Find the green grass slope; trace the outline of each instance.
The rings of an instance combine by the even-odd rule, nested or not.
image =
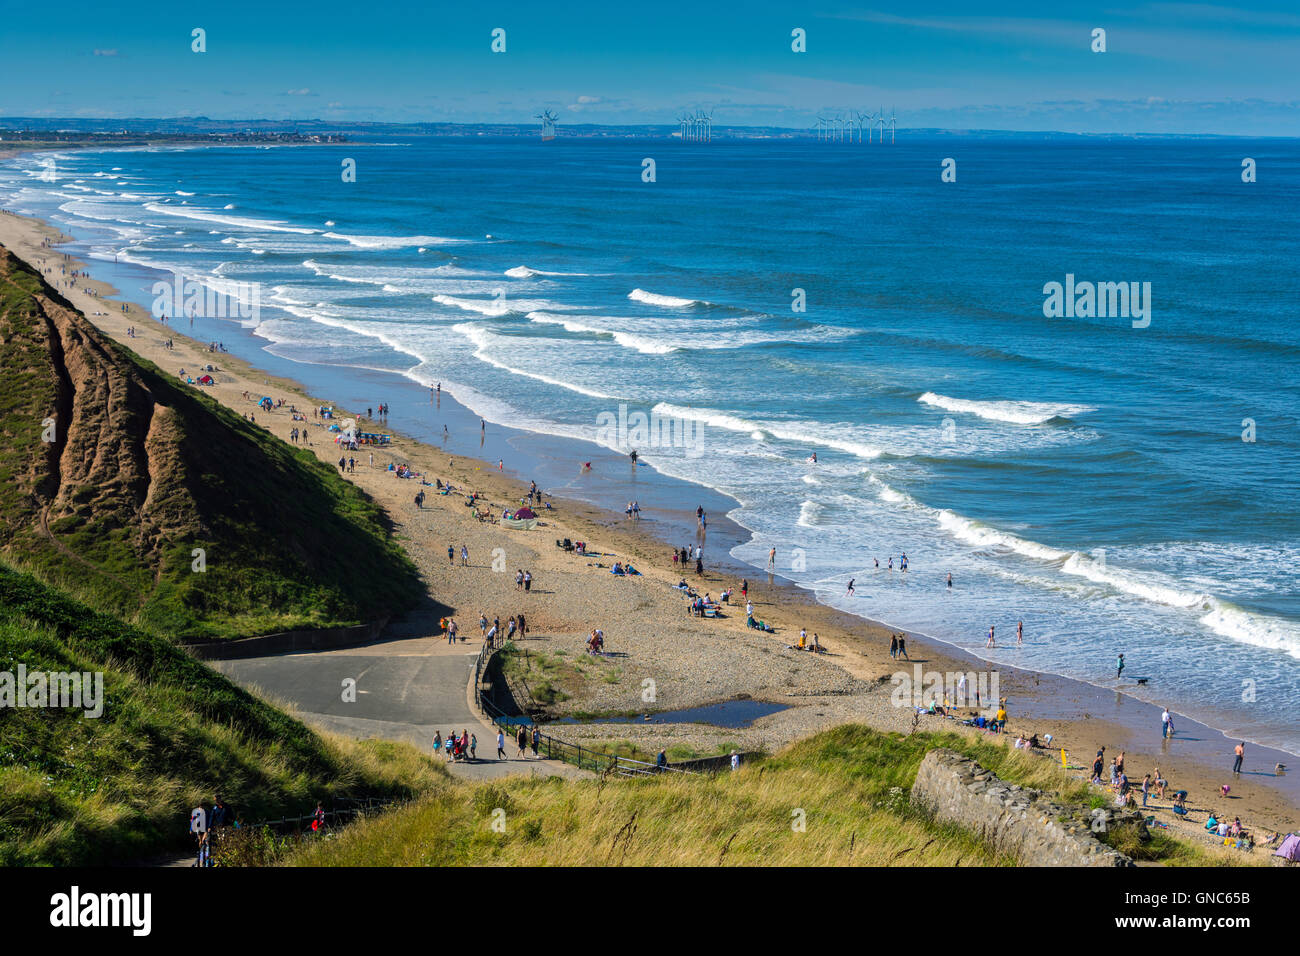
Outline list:
[[[309,813],[317,800],[339,796],[408,797],[445,780],[446,772],[408,746],[374,741],[360,743],[321,737],[293,718],[253,696],[164,639],[92,611],[25,574],[0,566],[0,671],[75,671],[104,672],[103,716],[88,719],[80,709],[0,708],[0,866],[38,864],[71,865],[130,861],[186,845],[188,810],[201,803],[209,807],[218,789],[241,818],[248,820]]]
[[[415,569],[394,541],[379,506],[304,449],[294,449],[104,337],[25,264],[0,248],[0,438],[7,451],[0,459],[0,556],[92,606],[174,638],[228,638],[302,628],[334,627],[368,621],[412,607],[422,590]],[[191,570],[195,548],[205,551],[206,572]]]
[[[972,833],[937,821],[910,803],[908,795],[923,756],[932,748],[946,747],[963,752],[1010,782],[1059,792],[1065,800],[1085,805],[1093,798],[1087,787],[1069,779],[1052,762],[1002,745],[977,742],[956,734],[884,734],[860,725],[844,725],[803,740],[766,759],[711,777],[671,774],[643,780],[571,781],[517,777],[479,786],[451,779],[411,805],[348,826],[330,839],[310,841],[280,859],[293,866],[538,865],[747,866],[970,866],[1015,865]],[[1193,852],[1159,836],[1143,850],[1144,856],[1170,862],[1204,862]]]

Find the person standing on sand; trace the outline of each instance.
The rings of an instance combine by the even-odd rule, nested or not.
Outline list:
[[[453,545],[449,544],[447,550],[449,561],[449,565],[454,566],[455,560],[454,556],[455,554]]]
[[[1162,714],[1162,739],[1167,739],[1169,735],[1170,715],[1168,709],[1164,707]]]
[[[525,594],[531,591],[532,576],[530,571],[525,571],[523,581]]]
[[[896,658],[898,649],[898,640],[897,635],[891,633],[890,655],[891,659]]]
[[[904,635],[900,634],[898,640],[898,658],[901,659],[907,658],[910,662],[910,658],[907,653]]]
[[[1232,772],[1236,775],[1240,775],[1244,757],[1244,741],[1240,741],[1234,749],[1235,758]]]
[[[776,548],[773,546],[770,550],[768,558],[767,568],[770,570],[774,570],[776,561]]]
[[[460,551],[461,561],[462,566],[469,566],[469,556],[467,546],[462,544]]]

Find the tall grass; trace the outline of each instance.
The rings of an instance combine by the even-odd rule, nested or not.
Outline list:
[[[70,601],[34,579],[0,566],[0,670],[57,671],[104,672],[105,705],[101,718],[86,718],[80,710],[25,708],[0,710],[0,865],[33,864],[70,865],[127,861],[186,845],[187,814],[194,805],[210,805],[219,790],[234,812],[245,819],[308,813],[318,801],[343,796],[411,797],[443,781],[446,773],[408,745],[321,736],[163,640]]]

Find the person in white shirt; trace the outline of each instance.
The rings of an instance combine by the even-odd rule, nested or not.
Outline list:
[[[496,741],[497,745],[497,755],[498,759],[505,759],[506,757],[504,746],[505,740],[503,730],[502,732],[499,728]]]

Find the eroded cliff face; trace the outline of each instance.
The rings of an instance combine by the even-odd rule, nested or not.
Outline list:
[[[15,466],[16,508],[6,514],[0,536],[4,549],[39,548],[42,537],[64,557],[93,573],[127,575],[143,570],[156,579],[165,543],[202,534],[201,512],[190,488],[175,411],[157,397],[136,366],[107,342],[93,326],[32,271],[6,251],[0,249],[0,337],[4,351],[5,428]],[[140,567],[124,566],[121,554],[109,561],[109,553],[126,545]]]
[[[95,606],[176,636],[232,637],[296,628],[349,626],[389,616],[411,605],[422,590],[411,564],[390,537],[386,516],[361,493],[308,453],[293,448],[110,340],[27,265],[0,247],[0,557]],[[203,549],[203,574],[191,567],[194,549]]]

